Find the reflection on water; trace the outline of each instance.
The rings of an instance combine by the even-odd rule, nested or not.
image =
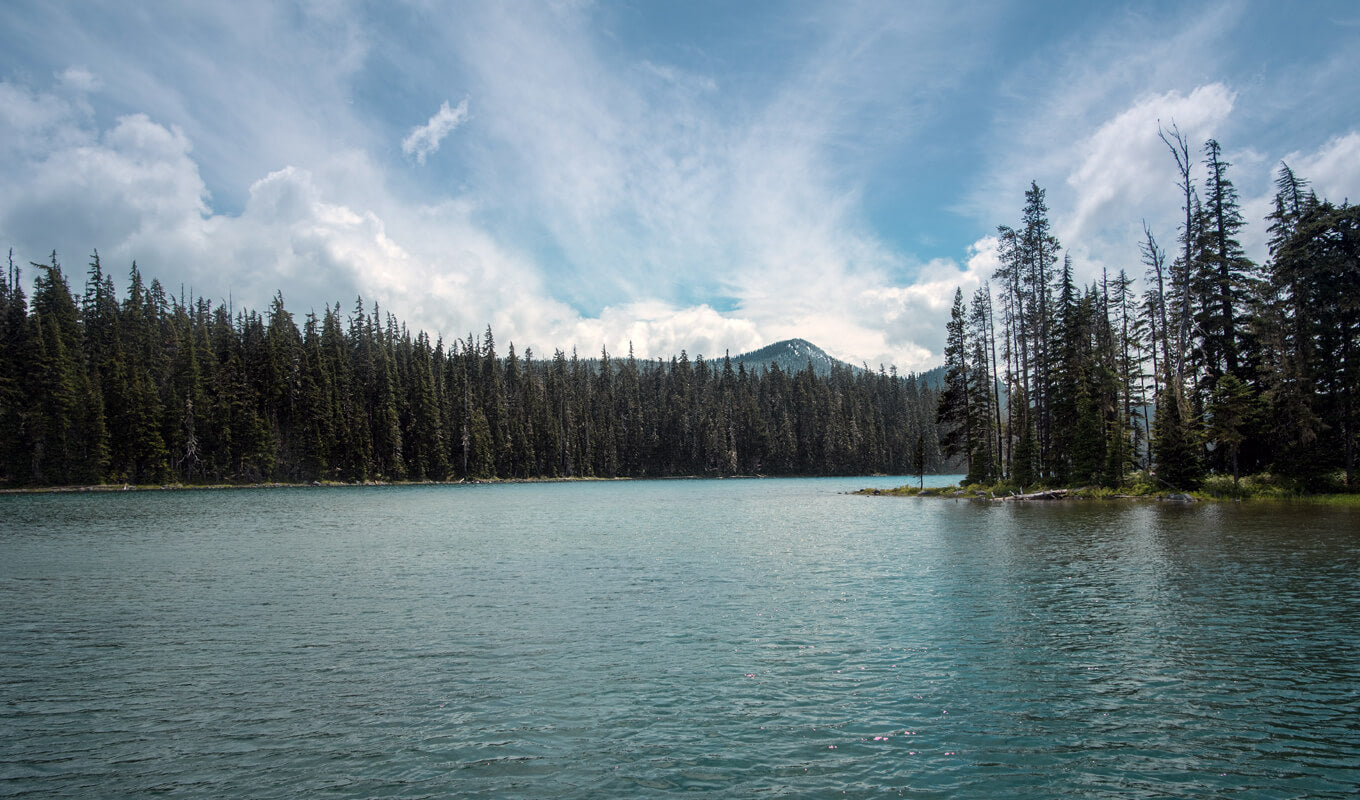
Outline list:
[[[635,797],[710,791],[727,795],[899,794],[917,797],[1217,795],[1351,797],[1360,757],[1360,514],[1307,507],[1133,503],[1000,504],[841,495],[870,482],[862,480],[693,481],[0,497],[0,794],[103,797],[111,795],[421,797],[432,796]]]

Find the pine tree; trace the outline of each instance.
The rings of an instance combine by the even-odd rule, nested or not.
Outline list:
[[[1049,402],[1052,415],[1067,422],[1055,430],[1050,443],[1047,472],[1057,484],[1066,484],[1072,481],[1087,482],[1088,476],[1081,476],[1082,469],[1074,468],[1080,438],[1089,452],[1091,432],[1094,422],[1089,417],[1094,411],[1088,387],[1090,322],[1074,281],[1070,259],[1065,259],[1061,275],[1055,315],[1054,374],[1049,383]]]
[[[102,476],[106,454],[105,432],[102,403],[97,392],[91,384],[85,362],[84,340],[78,310],[54,251],[49,264],[33,264],[40,272],[35,284],[31,316],[32,338],[38,345],[30,376],[37,389],[28,407],[32,478],[36,483],[96,483]]]
[[[11,249],[6,272],[0,279],[0,481],[7,483],[27,482],[31,469],[26,441],[28,434],[29,382],[20,380],[34,349],[28,317],[28,305],[21,283],[21,271],[14,263]]]
[[[1195,249],[1200,237],[1198,222],[1201,218],[1195,185],[1191,174],[1192,166],[1188,141],[1174,124],[1169,131],[1159,128],[1159,136],[1171,151],[1177,167],[1179,181],[1177,185],[1182,191],[1184,219],[1180,235],[1183,251],[1171,265],[1168,286],[1162,294],[1166,308],[1174,310],[1163,321],[1171,326],[1164,335],[1174,347],[1168,347],[1168,362],[1164,369],[1176,383],[1184,385],[1186,373],[1185,357],[1190,349],[1190,336],[1192,320],[1192,303],[1191,276],[1195,270]]]
[[[1243,351],[1250,347],[1249,342],[1243,341],[1243,333],[1250,329],[1244,316],[1251,282],[1254,278],[1254,266],[1246,256],[1237,236],[1244,224],[1235,188],[1227,175],[1229,164],[1223,157],[1218,142],[1210,138],[1204,146],[1204,164],[1208,172],[1205,188],[1205,233],[1210,245],[1203,266],[1207,273],[1211,290],[1202,305],[1214,309],[1206,321],[1211,325],[1204,335],[1216,341],[1211,350],[1219,356],[1208,366],[1213,377],[1225,373],[1246,379],[1242,361]]]
[[[998,477],[999,469],[996,463],[994,449],[992,375],[990,367],[988,332],[988,316],[989,298],[983,288],[978,288],[970,305],[966,334],[967,360],[966,387],[968,395],[966,406],[970,418],[967,422],[969,463],[968,483],[991,483]]]
[[[1282,460],[1309,482],[1316,483],[1326,469],[1344,469],[1346,486],[1354,486],[1357,426],[1354,390],[1360,383],[1360,282],[1354,278],[1360,271],[1360,207],[1347,205],[1337,207],[1324,200],[1305,213],[1274,257],[1272,284],[1287,287],[1284,303],[1290,318],[1287,350],[1289,383],[1273,401],[1276,408],[1297,404],[1302,419],[1291,423],[1293,431],[1283,442]]]
[[[969,404],[968,354],[964,303],[961,289],[957,289],[949,322],[946,329],[945,360],[946,372],[935,420],[942,428],[940,439],[941,450],[947,458],[971,457],[972,432],[970,426],[973,419]],[[971,472],[971,463],[967,471]]]
[[[161,393],[171,420],[165,434],[173,472],[183,481],[191,482],[202,476],[203,450],[198,433],[210,426],[211,420],[204,414],[208,406],[194,321],[185,302],[181,300],[172,304],[172,313],[168,321],[173,332],[173,348],[169,373],[165,376]]]
[[[1158,398],[1154,424],[1153,457],[1156,476],[1167,487],[1179,489],[1194,489],[1203,477],[1203,469],[1200,459],[1201,446],[1195,434],[1187,403],[1178,385],[1173,381],[1168,381],[1166,388]]]
[[[333,417],[330,406],[333,389],[331,377],[325,368],[320,322],[314,313],[309,312],[305,318],[301,346],[301,358],[295,407],[297,412],[296,430],[298,471],[305,478],[316,479],[328,476],[331,468],[328,443],[336,438],[336,433],[332,428]]]
[[[1052,368],[1054,323],[1051,297],[1060,244],[1052,234],[1045,197],[1045,191],[1033,182],[1025,195],[1024,224],[1022,243],[1027,270],[1025,282],[1031,308],[1034,363],[1036,378],[1033,385],[1040,463],[1044,474],[1051,472],[1050,459],[1053,419],[1049,395],[1055,378]]]
[[[125,480],[135,483],[161,482],[169,473],[169,453],[162,431],[165,409],[156,379],[161,354],[157,346],[158,326],[156,301],[143,282],[135,261],[131,266],[128,293],[123,302],[120,314],[120,337],[124,350],[124,385],[117,391],[123,395],[122,422],[116,429],[120,435],[115,441],[116,452],[121,456],[119,471]]]
[[[1208,421],[1206,434],[1209,441],[1226,451],[1226,462],[1230,467],[1236,486],[1240,475],[1239,456],[1247,427],[1255,415],[1255,398],[1250,386],[1230,372],[1219,378],[1215,385],[1208,411]]]
[[[205,480],[418,479],[447,475],[450,460],[467,476],[566,474],[840,474],[939,469],[937,431],[930,418],[940,396],[893,371],[836,367],[823,376],[811,364],[792,375],[682,353],[667,363],[617,362],[604,350],[598,362],[558,356],[551,366],[517,357],[513,343],[501,359],[491,335],[448,350],[358,300],[347,332],[341,328],[338,305],[297,324],[278,293],[265,313],[167,295],[158,280],[146,285],[134,263],[127,295],[120,302],[95,253],[80,308],[47,266],[38,284],[40,300],[30,311],[13,268],[3,278],[0,355],[8,366],[0,379],[0,414],[16,423],[3,433],[7,482],[98,480]],[[969,370],[964,392],[974,413],[968,451],[989,480],[997,474],[1002,442],[990,298],[985,287],[974,298],[962,353]],[[106,439],[97,424],[101,407],[117,420]],[[89,456],[107,439],[110,460]],[[2,380],[18,374],[33,376],[33,381]]]

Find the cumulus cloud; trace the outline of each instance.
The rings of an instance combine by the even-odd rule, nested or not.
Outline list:
[[[451,336],[492,323],[501,339],[546,354],[559,347],[649,357],[748,350],[781,338],[806,336],[846,360],[927,368],[937,349],[931,317],[946,306],[961,270],[946,261],[926,266],[922,284],[895,287],[912,301],[892,300],[892,289],[917,266],[892,251],[861,223],[856,183],[827,160],[847,126],[844,91],[855,65],[828,68],[834,53],[797,78],[804,90],[780,92],[749,118],[727,119],[712,77],[647,60],[622,70],[600,60],[585,29],[542,27],[486,7],[476,33],[461,48],[482,72],[478,92],[491,110],[469,149],[497,164],[491,176],[474,174],[474,189],[427,206],[397,196],[389,189],[382,165],[359,149],[332,149],[304,164],[289,159],[246,182],[238,211],[215,209],[197,150],[186,131],[145,114],[129,115],[102,131],[77,99],[0,84],[0,113],[8,113],[9,142],[32,143],[34,149],[4,165],[14,191],[0,201],[0,231],[23,252],[36,255],[56,246],[69,263],[97,247],[110,267],[137,259],[146,273],[205,296],[261,308],[278,288],[296,312],[363,295],[417,327]],[[514,210],[518,201],[564,257],[546,265],[541,253],[517,249],[516,226],[494,232],[484,221],[489,203]],[[455,108],[447,104],[403,141],[404,154],[421,162],[468,116],[466,99]],[[67,90],[96,83],[70,71],[61,80]],[[828,46],[854,49],[857,38],[846,33]],[[586,11],[566,9],[567,24]]]
[[[1055,39],[1004,76],[1002,98],[983,147],[987,163],[961,209],[990,224],[1018,224],[1027,188],[1032,180],[1045,190],[1055,233],[1072,256],[1078,281],[1097,278],[1104,267],[1114,271],[1136,265],[1144,217],[1161,240],[1173,238],[1178,205],[1174,162],[1157,136],[1157,125],[1176,123],[1196,148],[1209,135],[1229,141],[1239,89],[1226,79],[1219,61],[1234,49],[1224,41],[1243,18],[1243,7],[1232,4],[1187,7],[1149,19],[1142,10],[1127,8],[1100,15],[1100,25],[1068,31],[1065,39]]]
[[[1124,109],[1117,109],[1105,120],[1096,120],[1087,135],[1079,137],[1066,152],[1074,167],[1067,171],[1061,184],[1049,185],[1049,203],[1055,230],[1073,260],[1078,281],[1092,280],[1108,269],[1112,274],[1122,268],[1137,277],[1141,272],[1137,259],[1145,219],[1160,240],[1172,240],[1179,215],[1176,163],[1158,132],[1178,128],[1190,144],[1192,166],[1198,181],[1199,145],[1226,128],[1238,95],[1223,83],[1214,82],[1183,92],[1175,90],[1138,97]]]
[[[701,354],[714,358],[729,350],[738,353],[757,348],[766,344],[754,322],[747,319],[719,312],[705,304],[688,307],[678,307],[659,301],[642,301],[604,309],[598,318],[581,318],[567,333],[567,339],[587,347],[596,343],[615,355],[625,354],[631,348],[635,353],[646,356],[661,357],[686,351],[692,356]]]
[[[181,131],[156,124],[141,114],[120,118],[113,128],[94,139],[66,126],[57,126],[57,138],[71,144],[51,151],[41,159],[25,163],[11,178],[14,191],[0,201],[0,228],[15,245],[39,252],[84,240],[78,249],[147,243],[154,245],[164,236],[173,236],[186,223],[200,222],[206,212],[207,191],[190,154],[190,144]]]
[[[403,153],[409,157],[414,157],[418,163],[423,164],[427,157],[438,150],[443,140],[466,120],[468,115],[468,101],[466,97],[457,107],[451,109],[447,101],[443,102],[438,110],[425,125],[415,127],[402,142]]]
[[[392,27],[369,25],[340,6],[313,7],[301,17],[258,6],[263,25],[224,12],[229,47],[217,55],[188,45],[129,60],[56,6],[77,42],[34,69],[53,80],[48,89],[0,81],[0,233],[28,259],[57,247],[69,262],[98,247],[108,263],[138,260],[145,273],[209,296],[261,308],[277,288],[296,312],[363,295],[417,327],[451,337],[493,325],[499,338],[547,356],[556,348],[666,358],[682,349],[714,357],[801,335],[847,361],[921,369],[936,365],[955,286],[970,296],[996,269],[996,240],[978,233],[1016,219],[1031,177],[1046,187],[1058,235],[1078,253],[1078,271],[1137,263],[1137,221],[1147,215],[1163,240],[1175,235],[1174,167],[1156,135],[1157,120],[1177,122],[1195,144],[1225,127],[1243,102],[1214,71],[1190,71],[1178,53],[1205,53],[1225,14],[1206,13],[1164,44],[1103,39],[1068,58],[1038,58],[1015,69],[1018,100],[998,115],[992,141],[959,143],[994,161],[958,178],[980,227],[962,235],[977,241],[957,258],[916,259],[867,213],[886,163],[908,162],[937,130],[916,137],[972,67],[969,48],[988,50],[985,34],[965,36],[975,16],[942,2],[912,9],[829,4],[797,20],[775,13],[757,21],[781,25],[776,66],[754,57],[750,75],[719,59],[630,49],[613,37],[609,8],[565,2],[549,14],[528,14],[508,4],[470,4],[445,17],[414,12],[441,50],[404,61]],[[469,101],[442,104],[423,126],[391,127],[391,99],[372,100],[367,53],[390,53],[392,68],[412,76],[411,96],[438,97],[454,85],[478,98],[478,125],[467,126]],[[1360,133],[1285,158],[1330,198],[1354,195]],[[1235,164],[1261,172],[1276,155],[1233,152]],[[457,129],[461,158],[429,159]],[[412,173],[386,146],[400,138],[406,161],[430,165]],[[1242,181],[1243,196],[1258,196],[1260,182]]]
[[[1331,138],[1311,152],[1295,150],[1273,160],[1262,156],[1255,165],[1260,174],[1256,183],[1262,186],[1262,192],[1242,198],[1243,215],[1248,223],[1239,237],[1248,256],[1258,263],[1264,263],[1269,257],[1268,245],[1269,233],[1265,218],[1273,212],[1275,188],[1271,182],[1281,162],[1287,163],[1297,176],[1309,181],[1311,189],[1321,198],[1339,204],[1349,199],[1353,202],[1360,193],[1360,131],[1352,131]]]
[[[347,314],[357,295],[396,314],[413,327],[451,338],[492,324],[500,338],[545,354],[579,345],[591,355],[603,346],[620,355],[632,344],[639,354],[717,353],[733,345],[745,350],[764,344],[751,321],[721,314],[707,305],[681,306],[646,300],[607,308],[590,318],[550,296],[534,261],[507,249],[473,220],[476,204],[455,200],[415,208],[391,198],[374,167],[358,155],[335,172],[366,177],[362,198],[329,176],[289,165],[253,181],[240,214],[214,213],[187,136],[138,114],[120,118],[110,130],[75,132],[59,104],[21,93],[23,117],[35,131],[60,132],[72,145],[51,150],[42,160],[11,176],[13,191],[0,198],[0,232],[23,258],[41,259],[55,246],[78,286],[80,269],[70,267],[98,247],[106,269],[116,276],[135,259],[147,276],[238,307],[263,308],[276,290],[299,313],[339,301]]]
[[[1297,174],[1308,179],[1319,196],[1339,204],[1348,198],[1353,202],[1360,202],[1360,131],[1351,131],[1343,135],[1334,137],[1313,153],[1292,152],[1282,158]]]
[[[255,181],[240,215],[214,213],[188,137],[176,127],[162,125],[139,113],[119,118],[109,130],[95,131],[51,96],[17,94],[0,85],[0,99],[18,97],[5,121],[7,138],[50,137],[54,144],[39,158],[10,158],[4,164],[6,183],[13,189],[0,197],[0,234],[25,258],[37,258],[54,248],[67,263],[78,263],[96,247],[112,272],[136,259],[147,274],[174,284],[182,283],[212,298],[234,297],[240,303],[261,307],[278,288],[297,301],[314,304],[351,299],[357,293],[383,298],[419,299],[427,288],[448,285],[431,275],[436,270],[407,252],[388,235],[382,217],[371,207],[354,206],[334,197],[333,187],[320,186],[309,171],[287,166]],[[449,323],[437,314],[427,314],[423,322]]]
[[[918,370],[929,368],[941,362],[944,336],[944,322],[948,316],[956,291],[962,291],[966,302],[988,280],[1000,265],[998,239],[988,235],[973,243],[968,250],[968,256],[962,268],[952,260],[938,259],[923,266],[912,284],[904,286],[890,286],[867,289],[863,293],[864,305],[876,319],[881,319],[884,342],[911,342],[911,348],[905,355],[894,360],[900,367]]]
[[[1175,125],[1194,147],[1208,138],[1232,111],[1235,94],[1220,82],[1194,88],[1188,95],[1173,91],[1143,98],[1099,127],[1079,145],[1080,164],[1066,177],[1074,202],[1065,226],[1067,235],[1074,240],[1087,239],[1110,219],[1128,217],[1128,209],[1158,205],[1167,194],[1167,176],[1173,173],[1173,161],[1158,131]]]

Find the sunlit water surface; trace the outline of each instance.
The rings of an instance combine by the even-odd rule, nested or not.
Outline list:
[[[1360,785],[1360,514],[1307,508],[1139,503],[998,504],[842,495],[845,490],[905,482],[890,479],[677,481],[437,487],[333,488],[0,497],[0,796],[105,797],[154,794],[205,797],[645,797],[709,792],[725,796],[1096,797],[1184,796],[1351,797]]]

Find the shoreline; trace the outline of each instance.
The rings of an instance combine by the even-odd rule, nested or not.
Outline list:
[[[1200,491],[1163,491],[1155,493],[1137,493],[1093,487],[1069,488],[1043,488],[1023,493],[1007,490],[939,486],[931,487],[900,486],[891,488],[863,488],[842,493],[870,497],[909,497],[964,500],[989,503],[1099,501],[1152,501],[1189,505],[1204,502],[1292,502],[1360,508],[1360,493],[1330,493],[1308,494],[1276,493],[1236,496],[1218,495]],[[873,476],[836,476],[814,475],[775,476],[756,474],[752,475],[691,475],[644,477],[551,477],[466,479],[443,481],[391,481],[373,480],[349,482],[335,481],[186,484],[175,483],[142,485],[126,484],[99,484],[70,486],[2,487],[0,495],[93,494],[132,492],[186,492],[205,491],[442,486],[447,487],[550,483],[579,483],[676,480],[691,481],[758,480],[770,478],[864,478]]]
[[[1133,493],[1096,487],[1041,489],[1026,493],[1007,491],[1003,494],[995,490],[969,489],[958,487],[928,487],[921,489],[910,485],[891,489],[861,489],[851,494],[873,497],[908,497],[964,500],[992,503],[1018,502],[1022,503],[1122,501],[1152,501],[1185,505],[1232,502],[1239,503],[1303,503],[1360,508],[1360,493],[1287,494],[1283,493],[1236,496],[1215,495],[1201,491],[1165,491],[1154,493]]]
[[[853,493],[864,496],[925,497],[948,499],[962,499],[992,502],[1023,502],[1079,500],[1153,500],[1188,503],[1235,499],[1242,499],[1199,496],[1188,492],[1167,492],[1155,494],[1134,494],[1103,490],[1062,488],[1037,490],[1025,493],[1008,492],[999,494],[992,490],[970,490],[957,487],[898,487],[893,489],[883,490],[866,488]]]
[[[855,475],[686,475],[634,477],[629,476],[607,477],[592,476],[466,479],[440,481],[434,480],[414,481],[396,480],[280,482],[189,484],[174,483],[158,484],[98,484],[69,486],[1,487],[0,494],[97,494],[101,493],[230,490],[307,489],[417,486],[461,486],[515,484],[684,480],[708,481],[731,480],[758,480],[772,478],[870,478],[875,476]]]
[[[564,478],[502,478],[447,481],[387,481],[373,480],[349,482],[338,481],[284,482],[189,484],[174,483],[162,484],[102,484],[70,486],[10,487],[0,488],[0,494],[41,494],[155,492],[231,490],[310,489],[410,486],[464,486],[521,483],[556,483],[637,480],[633,478],[568,477]]]

